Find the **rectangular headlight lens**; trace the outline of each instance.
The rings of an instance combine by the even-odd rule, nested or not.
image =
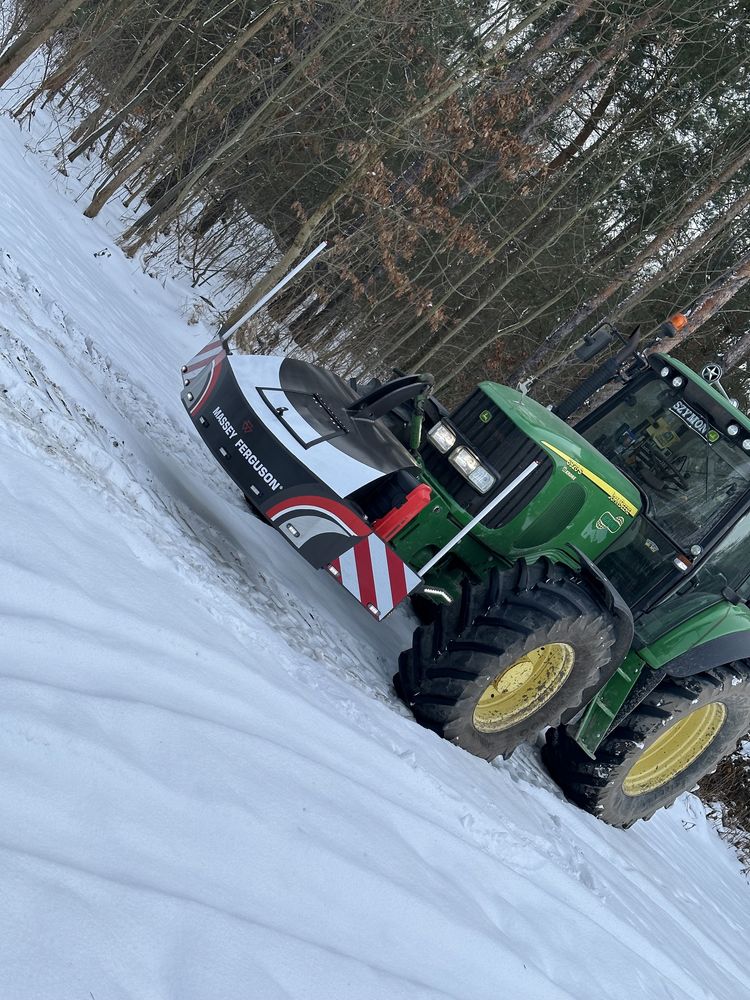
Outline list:
[[[487,493],[494,483],[496,478],[486,469],[482,466],[478,458],[468,449],[464,447],[458,447],[449,455],[449,460],[460,473],[481,493]]]
[[[495,482],[495,477],[486,469],[480,465],[474,472],[470,474],[468,478],[470,483],[482,494],[486,493],[491,489]]]
[[[457,447],[449,457],[449,460],[467,479],[480,465],[479,461],[473,453],[464,447]]]
[[[446,453],[452,448],[456,441],[456,434],[445,422],[440,421],[431,428],[427,435],[432,444],[442,453]]]

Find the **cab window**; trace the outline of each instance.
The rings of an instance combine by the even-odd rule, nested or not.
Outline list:
[[[715,429],[704,415],[685,402],[678,390],[654,375],[635,385],[612,405],[586,419],[580,429],[581,434],[638,485],[648,500],[650,517],[672,538],[687,551],[691,545],[703,541],[719,524],[750,487],[750,454]]]

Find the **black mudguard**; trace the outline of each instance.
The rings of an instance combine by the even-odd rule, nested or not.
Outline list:
[[[604,573],[577,547],[571,545],[580,563],[580,574],[607,610],[614,616],[616,624],[616,637],[610,653],[613,664],[619,665],[633,646],[635,631],[632,613],[628,605]]]
[[[750,660],[750,632],[740,631],[712,639],[691,649],[665,664],[663,668],[667,675],[677,678],[684,678],[719,666],[723,666],[738,660]]]

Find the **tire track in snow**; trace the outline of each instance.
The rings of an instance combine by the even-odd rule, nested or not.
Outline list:
[[[322,623],[295,603],[294,596],[271,580],[246,552],[239,556],[225,536],[194,508],[171,495],[123,439],[60,386],[29,342],[0,324],[0,365],[7,372],[0,394],[0,406],[8,424],[17,427],[16,445],[30,455],[41,454],[75,472],[77,476],[102,492],[119,517],[134,522],[131,538],[135,546],[140,533],[184,575],[205,588],[207,608],[223,628],[228,625],[244,639],[253,641],[252,630],[243,619],[254,614],[270,621],[296,651],[324,664],[341,677],[401,712],[401,707],[384,682],[386,665],[377,672],[370,657],[360,655],[348,635],[331,621]],[[126,429],[129,425],[162,460],[178,463],[235,507],[245,503],[191,433],[192,427],[178,425],[143,387],[113,366],[111,359],[96,348],[58,304],[43,295],[30,276],[16,266],[9,254],[3,252],[0,258],[0,294],[11,307],[20,328],[27,329],[79,375],[83,376],[105,405],[100,410],[113,409]],[[300,678],[316,683],[310,672],[299,669]]]

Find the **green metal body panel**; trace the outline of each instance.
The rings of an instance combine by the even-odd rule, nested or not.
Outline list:
[[[689,650],[715,639],[736,633],[750,630],[750,609],[744,604],[733,605],[727,601],[719,601],[699,612],[685,622],[670,630],[643,649],[639,651],[642,658],[652,667],[658,668],[668,663]]]
[[[615,717],[644,669],[658,669],[693,649],[713,640],[736,633],[750,631],[750,610],[745,604],[733,605],[727,601],[717,601],[658,638],[650,645],[629,653],[614,675],[597,693],[589,704],[577,728],[576,741],[592,758]]]
[[[479,386],[527,436],[538,443],[549,454],[553,464],[553,472],[545,486],[521,513],[501,528],[490,529],[480,524],[453,550],[449,559],[429,573],[426,582],[455,594],[461,577],[467,574],[480,578],[495,564],[506,568],[520,558],[533,562],[545,556],[576,569],[579,563],[570,545],[575,545],[591,559],[596,559],[631,522],[642,504],[637,489],[584,438],[540,404],[507,387],[485,382]],[[423,477],[433,490],[433,501],[391,542],[399,555],[416,570],[425,564],[431,556],[451,540],[472,517],[423,469]],[[583,492],[582,506],[569,517],[560,495],[574,482]],[[522,544],[523,538],[532,539],[535,533],[539,544]]]
[[[578,726],[575,737],[582,749],[593,758],[596,750],[610,728],[616,716],[644,669],[648,669],[645,662],[638,654],[631,650],[610,679],[597,693],[589,704]]]
[[[521,557],[530,562],[546,557],[575,569],[579,568],[575,547],[594,561],[630,526],[642,507],[642,500],[636,486],[581,435],[539,403],[508,387],[483,381],[480,388],[524,434],[547,452],[553,463],[552,475],[523,511],[506,524],[493,530],[479,524],[424,577],[427,584],[458,596],[461,577],[484,579],[493,567],[508,568]],[[672,625],[669,614],[658,609],[644,618],[646,644],[628,654],[608,682],[597,692],[577,724],[576,738],[580,746],[592,757],[644,669],[657,669],[702,644],[733,633],[750,631],[750,609],[744,604],[733,604],[717,595],[707,595],[702,607],[699,600],[687,619]],[[423,468],[422,475],[433,491],[432,502],[391,541],[398,554],[416,571],[446,545],[472,518]],[[750,418],[738,411],[729,401],[685,365],[668,356],[658,357],[718,403],[739,426],[750,433]],[[580,508],[570,517],[560,495],[573,482],[585,493]]]

